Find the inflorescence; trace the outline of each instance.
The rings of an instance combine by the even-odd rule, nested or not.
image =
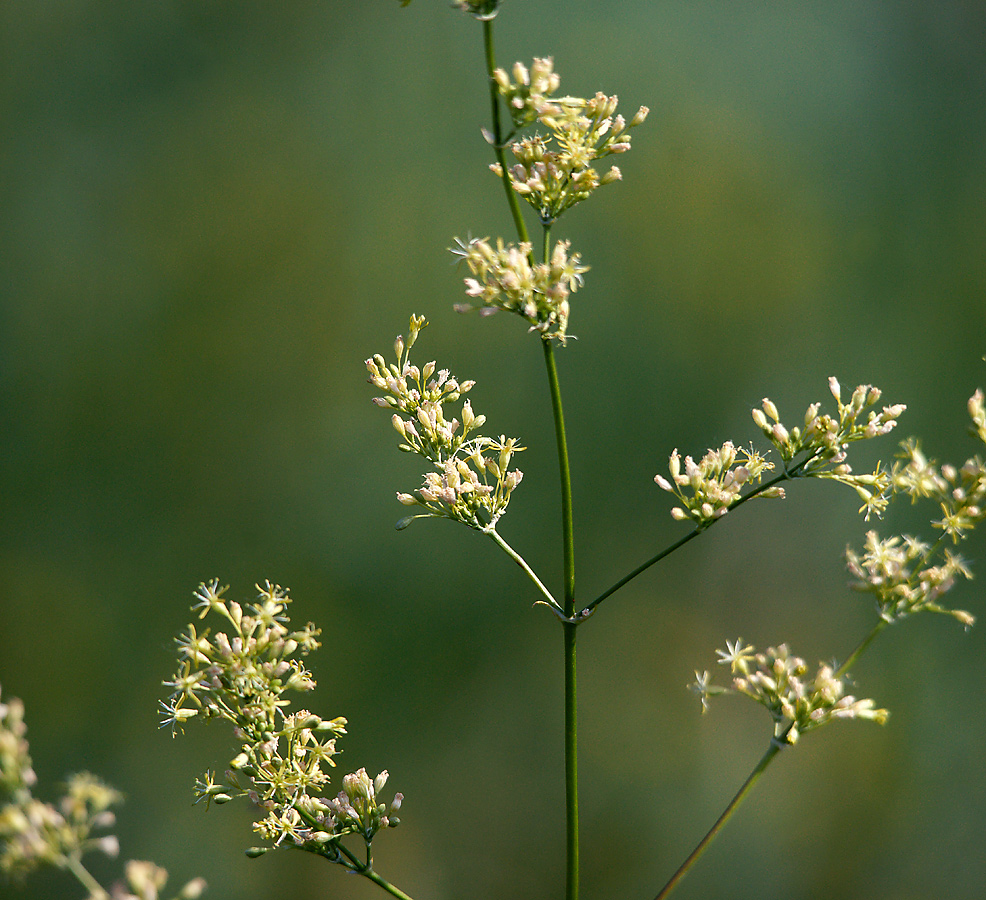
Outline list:
[[[479,303],[480,315],[490,315],[499,310],[517,313],[530,323],[530,329],[565,344],[570,312],[569,296],[582,285],[587,266],[582,266],[579,253],[569,254],[570,241],[558,241],[549,260],[543,263],[532,263],[531,245],[527,243],[513,244],[497,239],[495,248],[484,238],[464,242],[457,240],[452,252],[467,264],[474,277],[465,279],[466,295]],[[455,305],[456,311],[465,312],[474,307],[468,303]]]
[[[241,747],[221,780],[210,771],[195,782],[196,801],[224,803],[235,797],[246,797],[265,813],[253,829],[273,846],[292,846],[316,853],[363,875],[369,866],[358,862],[339,841],[347,834],[359,834],[368,846],[378,830],[399,824],[396,814],[403,798],[399,792],[388,806],[376,798],[387,779],[386,771],[371,782],[363,769],[343,778],[343,789],[334,800],[320,796],[330,779],[327,768],[335,766],[336,738],[346,732],[346,718],[326,720],[307,710],[288,711],[287,691],[308,692],[316,683],[296,654],[306,655],[317,648],[320,631],[311,623],[293,632],[285,610],[290,601],[287,591],[268,582],[260,588],[256,603],[243,606],[223,598],[226,589],[215,580],[199,586],[193,609],[201,609],[199,619],[214,613],[232,628],[227,632],[198,632],[193,623],[176,639],[181,667],[173,680],[164,684],[174,690],[165,704],[163,725],[178,731],[192,718],[229,720]],[[251,856],[265,851],[258,847]]]
[[[21,879],[43,865],[70,871],[89,891],[92,900],[157,900],[167,880],[167,871],[148,861],[129,860],[124,867],[126,881],[114,885],[110,892],[103,890],[82,864],[83,855],[97,850],[113,858],[119,854],[119,841],[113,834],[95,836],[94,832],[112,827],[116,820],[111,808],[122,801],[122,794],[86,771],[68,776],[64,795],[56,805],[36,799],[32,793],[37,780],[29,753],[23,703],[19,698],[0,703],[0,868],[6,874]],[[205,880],[196,877],[179,891],[174,900],[196,900],[206,888]]]
[[[545,226],[550,225],[563,213],[592,194],[601,185],[622,179],[620,169],[613,165],[602,176],[593,166],[594,161],[630,150],[630,130],[645,121],[649,110],[642,106],[628,123],[617,111],[618,97],[597,92],[593,98],[552,97],[561,82],[550,58],[535,58],[530,69],[518,61],[512,68],[513,80],[504,68],[495,70],[494,81],[510,112],[516,130],[537,124],[547,129],[548,135],[536,133],[513,143],[509,148],[518,162],[505,171],[511,187],[532,206]],[[497,162],[490,167],[497,176],[504,177],[504,169]]]
[[[805,414],[803,427],[788,428],[781,423],[776,405],[766,397],[752,412],[753,419],[780,455],[784,471],[769,483],[742,495],[743,486],[760,484],[763,474],[775,468],[757,450],[738,450],[728,441],[718,450],[711,450],[697,463],[689,455],[682,461],[676,449],[669,459],[670,481],[660,474],[654,479],[661,488],[674,494],[682,505],[672,508],[671,515],[677,520],[692,520],[699,529],[706,528],[740,501],[754,497],[785,497],[784,491],[776,482],[799,477],[827,478],[851,486],[863,501],[860,511],[867,519],[884,511],[895,486],[893,474],[877,466],[873,473],[855,474],[846,460],[849,443],[888,434],[896,425],[898,416],[907,408],[902,404],[885,406],[878,412],[871,409],[880,399],[880,390],[867,384],[856,388],[848,404],[842,404],[840,383],[834,377],[829,379],[830,390],[837,402],[838,417],[820,413],[821,403],[811,403]],[[859,421],[862,412],[868,409],[866,421]]]
[[[709,672],[696,673],[696,681],[691,687],[700,695],[704,712],[712,695],[726,693],[739,693],[750,697],[768,710],[774,723],[774,740],[786,745],[794,745],[801,734],[837,719],[869,719],[883,725],[889,715],[887,710],[877,708],[872,700],[856,698],[846,692],[846,678],[837,674],[833,665],[821,663],[814,676],[810,676],[804,659],[791,655],[785,644],[760,652],[738,639],[733,643],[727,642],[725,650],[716,650],[720,664],[729,666],[733,676],[731,689],[711,685]]]
[[[454,402],[475,385],[473,381],[458,382],[446,369],[437,372],[434,360],[420,369],[409,361],[410,350],[427,321],[422,317],[412,315],[407,339],[400,335],[395,342],[396,364],[388,364],[379,353],[365,362],[370,374],[369,382],[387,394],[373,401],[381,407],[394,410],[391,422],[402,439],[398,449],[423,456],[434,464],[434,470],[425,474],[423,484],[416,492],[396,494],[400,503],[422,510],[400,520],[396,527],[403,528],[416,518],[432,516],[451,519],[483,532],[492,531],[505,511],[513,491],[523,478],[523,472],[509,468],[513,454],[524,449],[515,438],[493,439],[479,435],[467,439],[468,435],[486,422],[486,416],[474,414],[469,399],[462,404],[460,418],[446,418],[443,404]]]
[[[600,175],[593,163],[630,149],[630,130],[645,121],[649,110],[642,106],[629,123],[616,112],[618,97],[597,93],[593,98],[554,97],[561,81],[550,58],[535,58],[530,68],[517,61],[510,71],[495,69],[492,82],[510,113],[513,130],[502,145],[491,132],[484,132],[488,141],[497,146],[498,154],[508,145],[517,162],[506,168],[499,162],[490,165],[493,172],[536,211],[543,226],[548,229],[560,215],[590,196],[599,186],[621,180],[621,171],[614,165]],[[569,241],[557,241],[549,253],[547,237],[542,262],[535,261],[530,242],[508,243],[498,238],[494,245],[486,238],[465,241],[458,239],[452,252],[467,264],[472,276],[465,279],[467,302],[455,305],[461,313],[477,307],[484,316],[502,310],[521,315],[542,338],[567,341],[570,310],[569,296],[581,286],[588,267],[582,265],[579,253],[571,253]],[[509,143],[523,129],[538,126],[545,128],[547,133],[536,132]]]
[[[838,382],[830,378],[831,390],[839,405],[839,419],[818,415],[818,403],[808,407],[804,430],[784,428],[772,403],[765,399],[762,410],[754,410],[754,418],[789,465],[802,452],[802,461],[787,469],[801,475],[832,478],[853,485],[865,500],[863,510],[881,513],[895,492],[937,502],[943,516],[930,523],[942,532],[934,544],[906,534],[880,539],[874,530],[868,531],[862,552],[847,547],[846,558],[854,589],[874,596],[880,621],[849,659],[854,659],[882,627],[923,611],[950,615],[968,628],[975,622],[971,613],[942,606],[940,598],[960,580],[973,577],[964,559],[944,545],[947,537],[957,544],[986,516],[986,461],[974,455],[961,466],[939,465],[926,457],[915,440],[903,441],[900,461],[889,472],[878,470],[869,476],[854,476],[845,461],[846,444],[889,432],[904,408],[901,404],[870,412],[865,423],[857,421],[862,411],[876,403],[880,391],[865,385],[857,388],[848,404],[842,404]],[[718,652],[720,664],[729,665],[733,676],[732,691],[748,695],[769,710],[774,722],[774,741],[793,745],[799,734],[837,718],[864,718],[883,723],[888,714],[869,700],[858,700],[845,692],[845,666],[821,664],[814,677],[808,679],[804,660],[791,656],[785,644],[761,653],[739,640]],[[977,390],[968,403],[973,435],[986,444],[986,416],[982,391]],[[713,684],[708,671],[697,673],[692,687],[700,696],[704,712],[711,697],[728,690]]]

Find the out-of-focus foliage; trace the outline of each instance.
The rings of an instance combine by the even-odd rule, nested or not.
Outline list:
[[[376,891],[303,854],[244,859],[252,835],[247,810],[191,808],[193,776],[229,748],[219,728],[175,742],[157,728],[156,705],[196,583],[216,576],[242,588],[267,578],[292,588],[298,617],[319,621],[333,661],[313,660],[325,717],[344,711],[351,725],[342,766],[389,772],[405,795],[401,828],[375,842],[376,866],[418,899],[554,896],[562,874],[560,638],[523,574],[479,535],[432,520],[397,534],[395,490],[419,478],[416,460],[394,457],[392,432],[371,405],[363,361],[402,330],[412,309],[429,318],[429,355],[478,381],[470,396],[506,433],[524,435],[524,479],[503,534],[554,587],[558,577],[557,481],[548,399],[537,340],[509,319],[454,315],[462,284],[445,251],[454,235],[511,233],[481,130],[487,111],[479,25],[439,3],[163,2],[9,0],[0,9],[0,640],[0,683],[31,710],[32,758],[42,782],[87,769],[124,791],[118,830],[126,857],[156,859],[177,882],[205,875],[211,900],[269,897],[375,896]],[[768,395],[784,408],[802,408],[831,374],[846,384],[873,383],[908,407],[896,433],[920,435],[927,455],[959,464],[970,452],[965,401],[986,379],[986,12],[970,0],[877,4],[565,3],[507,3],[497,23],[500,64],[551,54],[566,91],[591,97],[597,89],[652,110],[617,183],[560,222],[551,237],[572,240],[593,270],[572,304],[569,346],[560,352],[579,530],[579,588],[587,600],[681,533],[654,478],[676,446],[685,455],[759,436],[748,411]],[[713,648],[740,633],[760,647],[788,639],[810,665],[850,651],[873,612],[847,585],[844,545],[865,539],[855,496],[796,483],[783,503],[750,504],[605,604],[581,634],[583,891],[597,899],[653,896],[760,755],[770,724],[762,710],[727,704],[703,719],[685,685]],[[981,897],[986,890],[985,633],[933,619],[892,627],[854,671],[860,693],[894,712],[885,729],[828,729],[783,759],[681,890],[680,897],[805,898]],[[64,898],[67,883],[55,874],[31,881],[27,897]],[[983,616],[979,580],[956,590],[955,604]],[[900,502],[887,512],[894,533],[919,526]],[[962,549],[984,579],[982,537]],[[890,463],[893,436],[872,457]]]

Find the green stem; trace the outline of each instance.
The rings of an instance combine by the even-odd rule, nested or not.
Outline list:
[[[876,637],[890,622],[881,618],[870,632],[856,647],[845,661],[839,667],[835,673],[835,677],[840,678],[845,674],[867,648]]]
[[[725,824],[738,808],[782,747],[781,739],[774,739],[770,745],[735,796],[714,824],[660,892],[654,900],[665,900],[677,885],[702,855]]]
[[[566,900],[577,900],[579,889],[579,847],[577,745],[577,689],[576,648],[577,624],[563,621],[564,644],[565,730],[566,835]]]
[[[551,593],[528,564],[499,534],[493,527],[484,532],[518,564],[531,579],[546,598],[545,602],[559,614],[563,614],[562,608]]]
[[[83,865],[79,859],[73,856],[64,857],[63,867],[69,870],[77,879],[89,892],[92,898],[97,898],[97,900],[109,900],[110,895],[102,887]]]
[[[501,169],[501,179],[515,226],[521,242],[529,241],[527,229],[522,215],[518,196],[511,186],[504,152],[499,97],[496,83],[492,75],[496,69],[493,34],[493,19],[483,21],[484,44],[491,105],[492,132],[494,140],[493,149],[498,163]]]
[[[640,565],[600,595],[583,609],[581,614],[583,618],[599,604],[626,584],[649,568],[699,535],[705,529],[695,528],[694,530]]]
[[[373,882],[399,900],[412,900],[409,895],[405,893],[382,877],[376,871],[371,868],[365,868],[359,873]]]
[[[711,520],[701,527],[697,527],[691,532],[664,549],[640,565],[597,597],[580,612],[580,619],[584,620],[600,603],[653,565],[660,561],[726,517],[724,516]],[[729,509],[733,511],[744,503],[783,481],[790,480],[800,475],[800,467],[794,470],[783,472],[739,498]]]
[[[574,535],[570,468],[563,410],[557,368],[551,340],[547,338],[542,338],[542,344],[549,383],[552,405],[560,472],[562,515],[564,604],[566,616],[571,617],[574,612],[575,588]]]
[[[564,653],[566,813],[566,900],[577,900],[579,883],[578,783],[577,772],[577,707],[576,622],[563,622]],[[570,468],[560,388],[556,363],[550,339],[544,338],[542,344],[549,383],[555,427],[561,485],[563,554],[564,610],[566,619],[573,619],[575,608],[575,579],[574,534]]]
[[[577,900],[579,872],[577,770],[576,624],[563,621],[564,642],[566,811],[566,900]],[[551,340],[542,339],[551,396],[559,460],[562,502],[564,617],[571,620],[574,615],[575,599],[574,538],[570,472],[560,388]],[[521,211],[518,196],[511,186],[504,151],[498,91],[493,76],[496,67],[493,36],[493,19],[483,22],[485,54],[490,95],[494,152],[502,173],[501,179],[518,236],[521,242],[529,242],[529,236]],[[546,225],[544,235],[544,260],[548,258],[550,230]]]

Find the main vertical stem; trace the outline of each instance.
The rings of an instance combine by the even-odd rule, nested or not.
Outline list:
[[[566,900],[578,900],[579,876],[579,854],[577,757],[576,624],[563,623],[564,638],[566,833]],[[575,616],[575,601],[574,535],[570,471],[559,381],[551,341],[543,338],[542,343],[549,382],[559,460],[561,487],[563,544],[564,614],[569,620]],[[517,195],[510,184],[502,141],[503,137],[498,93],[493,74],[496,67],[493,34],[493,19],[483,21],[485,59],[489,83],[494,153],[501,168],[503,184],[509,208],[521,242],[528,242],[529,238]],[[549,256],[550,225],[545,224],[543,239],[543,257],[546,262]]]
[[[578,778],[577,773],[577,715],[576,624],[569,622],[563,622],[564,636],[565,740],[566,827],[566,900],[577,900],[579,884]],[[552,342],[543,338],[542,343],[550,388],[558,452],[561,484],[563,549],[564,610],[566,618],[573,619],[575,612],[575,579],[573,518],[570,470],[560,388]]]

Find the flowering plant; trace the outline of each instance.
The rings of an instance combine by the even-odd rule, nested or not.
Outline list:
[[[393,362],[377,352],[364,361],[377,406],[389,412],[400,451],[420,457],[425,468],[419,488],[395,492],[407,512],[396,524],[401,531],[417,520],[447,519],[489,538],[522,568],[534,587],[535,604],[550,609],[563,632],[566,899],[578,897],[580,872],[576,645],[578,630],[621,588],[755,498],[784,500],[792,483],[807,478],[851,487],[867,523],[881,518],[897,495],[934,502],[942,515],[930,523],[941,532],[936,540],[869,531],[863,551],[846,550],[853,586],[876,599],[876,622],[844,656],[811,666],[782,643],[760,651],[738,638],[716,653],[732,680],[719,686],[708,671],[697,671],[693,687],[705,712],[715,696],[743,694],[766,709],[771,725],[766,751],[720,816],[656,896],[668,897],[781,751],[799,743],[803,735],[839,719],[887,723],[889,711],[857,693],[849,671],[884,627],[921,611],[944,613],[969,627],[974,617],[941,602],[945,592],[970,575],[967,563],[945,543],[961,541],[986,516],[986,463],[974,456],[958,467],[929,462],[915,440],[905,441],[893,466],[858,467],[854,445],[884,438],[896,428],[906,405],[884,402],[880,389],[863,383],[845,396],[839,380],[829,378],[830,403],[811,402],[796,426],[783,423],[777,404],[765,398],[751,416],[766,443],[762,448],[728,440],[700,456],[671,451],[666,473],[653,475],[657,486],[675,498],[669,515],[691,529],[588,601],[575,594],[574,514],[567,438],[556,354],[572,353],[573,297],[585,285],[588,268],[569,240],[552,237],[559,219],[607,185],[622,181],[622,169],[599,163],[631,149],[631,132],[646,122],[649,110],[641,106],[628,120],[618,112],[618,98],[599,92],[588,98],[559,95],[561,78],[549,56],[501,69],[495,62],[493,31],[500,0],[462,0],[452,5],[474,18],[482,29],[492,119],[481,131],[495,158],[489,167],[502,186],[516,233],[510,237],[455,239],[451,253],[466,268],[460,312],[513,313],[540,343],[547,372],[561,479],[562,584],[554,593],[500,533],[510,500],[524,478],[513,459],[522,449],[518,439],[482,434],[487,418],[472,409],[473,380],[460,380],[436,361],[412,363],[411,352],[427,322],[411,314],[408,332],[395,338]],[[309,672],[291,655],[316,649],[318,629],[288,630],[286,592],[267,583],[255,605],[242,609],[211,581],[197,595],[202,614],[215,613],[234,627],[230,634],[189,631],[177,642],[183,667],[169,684],[174,692],[165,707],[165,722],[178,729],[192,717],[230,720],[241,747],[222,779],[207,773],[196,786],[199,799],[222,803],[241,795],[261,810],[254,828],[270,848],[288,846],[310,851],[372,880],[395,896],[407,896],[375,870],[369,846],[377,830],[397,823],[400,794],[389,805],[378,797],[388,774],[371,779],[363,769],[346,776],[334,801],[323,794],[346,721],[288,710],[284,691],[312,688]],[[976,436],[986,442],[983,395],[978,391],[968,402]],[[528,231],[525,206],[542,230],[535,240]],[[350,848],[354,837],[364,841],[365,857]]]

